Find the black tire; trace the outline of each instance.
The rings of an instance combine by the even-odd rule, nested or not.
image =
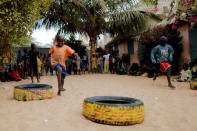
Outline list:
[[[20,85],[15,87],[14,92],[14,98],[20,101],[24,101],[39,100],[48,99],[52,98],[53,94],[53,90],[52,86],[44,84],[27,84],[23,85]]]
[[[95,97],[87,98],[84,100],[83,109],[83,114],[86,118],[98,123],[113,125],[121,125],[119,126],[125,125],[129,125],[142,123],[144,119],[144,106],[143,102],[137,99],[125,97],[121,97],[105,96],[97,96]]]

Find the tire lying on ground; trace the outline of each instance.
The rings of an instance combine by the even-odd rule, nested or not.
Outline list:
[[[53,94],[53,90],[52,86],[43,84],[27,84],[25,85],[20,85],[15,87],[14,90],[14,97],[15,99],[20,101],[24,101],[39,100],[48,99],[52,98]]]
[[[102,96],[97,96],[95,97],[85,98],[83,105],[83,114],[86,118],[90,120],[98,123],[111,125],[124,126],[129,125],[138,124],[142,123],[144,119],[145,111],[143,102],[137,99],[124,97],[103,96]]]
[[[197,90],[197,80],[192,80],[190,83],[190,88],[193,90]]]

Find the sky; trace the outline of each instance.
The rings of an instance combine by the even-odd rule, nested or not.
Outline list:
[[[56,34],[58,30],[57,29],[53,29],[47,30],[43,28],[44,29],[40,29],[34,30],[31,36],[32,36],[34,42],[39,46],[44,47],[49,47],[47,48],[51,47],[52,44],[53,46],[53,39],[54,39]],[[104,44],[104,40],[103,35],[100,35],[100,39],[98,41],[99,46],[102,46],[103,48],[103,45],[107,44],[106,43]],[[79,35],[76,35],[76,38],[79,39]]]
[[[57,30],[53,29],[48,30],[44,29],[36,29],[38,30],[34,30],[31,36],[32,36],[34,42],[38,44],[40,46],[48,47],[53,44],[53,40],[57,32]]]

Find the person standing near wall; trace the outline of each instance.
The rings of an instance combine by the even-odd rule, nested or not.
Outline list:
[[[84,75],[86,70],[87,72],[88,70],[88,57],[89,56],[85,55],[82,57],[82,61],[84,68]]]
[[[76,56],[77,54],[76,58],[77,70],[77,74],[79,74],[80,76],[81,72],[81,68],[80,67],[81,63],[81,59],[79,55],[77,53]]]
[[[108,73],[109,71],[109,60],[110,54],[109,53],[103,56],[104,58],[104,73]]]
[[[91,60],[92,72],[95,73],[97,72],[97,58],[95,54],[94,53]]]
[[[24,78],[26,79],[28,76],[27,63],[29,57],[27,51],[27,49],[24,49],[23,62],[23,68]]]
[[[101,56],[100,55],[97,61],[98,72],[101,73],[103,73],[103,57]]]

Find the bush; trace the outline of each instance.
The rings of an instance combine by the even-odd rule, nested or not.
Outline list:
[[[82,41],[80,40],[76,40],[75,36],[73,35],[72,34],[68,40],[66,39],[65,38],[66,44],[67,45],[71,47],[71,48],[75,50],[75,52],[79,54],[80,58],[81,57],[84,55],[86,55],[86,46],[82,45]]]

